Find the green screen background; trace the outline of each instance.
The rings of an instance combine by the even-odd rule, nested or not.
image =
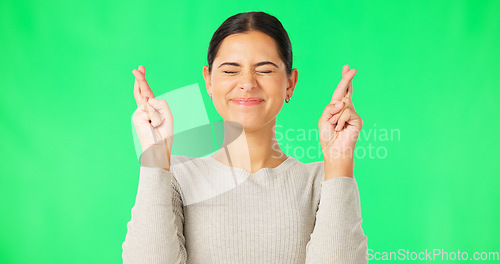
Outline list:
[[[463,251],[500,251],[499,140],[499,64],[500,54],[499,1],[333,1],[329,3],[296,1],[254,2],[203,1],[186,3],[182,1],[19,1],[7,0],[0,3],[0,59],[2,71],[0,105],[1,167],[0,196],[2,203],[0,234],[0,263],[121,263],[121,250],[137,189],[139,169],[131,128],[131,116],[136,107],[133,95],[133,69],[145,64],[147,78],[154,92],[159,95],[197,83],[210,121],[221,120],[206,93],[202,72],[210,39],[213,33],[226,18],[239,12],[264,11],[280,19],[291,38],[294,55],[293,67],[299,70],[299,79],[293,97],[278,116],[277,124],[293,131],[317,129],[318,118],[340,80],[342,65],[347,64],[358,70],[353,82],[353,103],[365,123],[357,147],[380,152],[356,156],[355,176],[359,185],[364,231],[368,238],[368,247],[374,251],[421,251],[439,249],[450,252]],[[293,147],[289,153],[305,163],[319,160],[323,157],[301,157],[292,150],[318,145],[315,140],[283,139],[279,142]],[[198,114],[192,112],[175,118],[180,120]]]

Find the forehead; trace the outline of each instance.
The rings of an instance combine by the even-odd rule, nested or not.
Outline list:
[[[274,39],[266,34],[259,31],[249,31],[251,32],[240,33],[229,35],[223,40],[219,48],[218,54],[214,61],[223,62],[227,60],[238,60],[259,61],[264,59],[271,60],[279,64],[280,60],[278,48]]]

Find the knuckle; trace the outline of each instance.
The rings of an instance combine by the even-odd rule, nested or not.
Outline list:
[[[330,111],[334,109],[334,108],[333,104],[330,104],[326,105],[326,106],[323,112],[325,114],[329,112],[332,112]]]
[[[133,116],[134,117],[139,115],[141,110],[140,111],[140,107],[139,107],[134,111]]]
[[[343,101],[335,101],[333,102],[327,106],[331,109],[335,109],[339,107],[335,105],[338,103]]]
[[[135,113],[132,117],[132,120],[134,124],[138,124],[137,123],[139,120],[140,119],[138,115],[136,114]]]
[[[354,110],[354,106],[351,100],[349,99],[348,99],[345,101],[346,107],[347,108]]]
[[[158,104],[164,107],[168,105],[166,101],[166,100],[159,99],[155,99],[158,101]]]
[[[348,97],[344,97],[343,96],[342,101],[348,104],[350,104],[352,102],[350,98]]]
[[[153,118],[151,122],[153,127],[156,127],[162,124],[163,122],[163,120],[159,118]]]
[[[145,113],[143,109],[140,107],[139,107],[134,111],[133,116],[133,118],[138,119],[136,118],[141,118],[144,114]]]
[[[351,117],[351,113],[349,108],[347,108],[343,111],[342,115],[342,118],[346,120],[350,118]]]

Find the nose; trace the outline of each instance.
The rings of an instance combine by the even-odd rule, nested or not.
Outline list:
[[[245,72],[241,74],[238,85],[242,90],[250,91],[255,88],[257,84],[256,79],[253,73],[247,72]]]

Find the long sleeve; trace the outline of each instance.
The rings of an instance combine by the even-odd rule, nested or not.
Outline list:
[[[368,263],[368,255],[367,238],[362,229],[362,223],[359,192],[356,180],[350,177],[338,177],[321,182],[321,189],[319,205],[316,214],[316,219],[314,228],[309,241],[306,247],[306,264],[349,263],[361,264],[362,263]]]
[[[178,183],[172,172],[156,167],[151,167],[141,166],[138,189],[135,204],[131,211],[131,219],[127,225],[127,233],[124,241],[122,245],[122,256],[124,264],[138,264],[142,263],[155,264],[160,264],[187,263],[187,256],[185,246],[185,239],[183,233],[184,218],[182,197]]]

